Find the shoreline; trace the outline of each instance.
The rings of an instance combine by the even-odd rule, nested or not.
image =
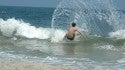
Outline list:
[[[70,66],[66,65],[68,66],[64,65],[53,65],[45,63],[34,62],[33,60],[33,62],[27,61],[15,60],[11,60],[3,61],[5,60],[0,60],[0,67],[1,69],[0,70],[79,70],[74,66]]]

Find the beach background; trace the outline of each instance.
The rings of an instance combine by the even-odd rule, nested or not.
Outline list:
[[[56,8],[50,7],[30,7],[20,6],[22,7],[16,6],[0,6],[0,66],[1,70],[124,70],[125,68],[125,20],[125,10],[120,10],[115,4],[113,0],[104,0],[106,1],[100,0],[89,1],[87,0],[62,0]],[[63,38],[68,29],[69,26],[71,22],[75,22],[77,24],[77,28],[84,34],[84,37],[80,37],[77,33],[75,40],[71,41],[67,40],[63,40]]]

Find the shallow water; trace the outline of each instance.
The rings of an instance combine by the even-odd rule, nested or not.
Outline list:
[[[113,70],[124,70],[125,54],[125,49],[124,45],[118,46],[116,46],[116,43],[115,44],[109,43],[105,43],[101,40],[100,41],[100,43],[97,41],[95,43],[91,43],[92,40],[93,39],[90,39],[91,41],[87,40],[79,41],[70,41],[66,42],[52,43],[49,39],[47,40],[34,39],[20,38],[10,38],[1,36],[0,39],[1,39],[0,44],[0,59],[14,60],[16,59],[32,61],[36,61],[43,62],[51,64],[59,64],[70,65],[74,65],[80,69],[83,70],[81,69],[93,70],[94,67],[94,70],[102,70],[106,69]],[[94,41],[96,40],[100,40],[99,39],[95,39]],[[105,40],[104,38],[103,40]],[[101,43],[102,41],[103,43]],[[113,41],[115,42],[114,40]]]

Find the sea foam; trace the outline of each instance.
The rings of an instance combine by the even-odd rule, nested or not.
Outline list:
[[[110,32],[109,35],[111,38],[121,39],[125,39],[125,30],[116,30],[118,31]]]
[[[48,28],[44,28],[42,27],[36,28],[38,27],[33,26],[29,23],[27,23],[22,20],[18,20],[14,18],[11,18],[6,20],[0,19],[0,28],[2,35],[9,37],[17,36],[29,38],[33,38],[44,39],[48,39],[50,36],[50,30],[52,29]]]
[[[37,27],[33,26],[29,23],[27,23],[22,20],[17,19],[13,18],[11,18],[6,20],[0,19],[0,30],[3,36],[12,37],[13,38],[14,36],[14,39],[17,35],[19,37],[32,38],[43,39],[47,39],[51,38],[51,39],[53,42],[57,42],[62,40],[65,34],[66,33],[62,30],[57,30],[53,31],[51,28]]]

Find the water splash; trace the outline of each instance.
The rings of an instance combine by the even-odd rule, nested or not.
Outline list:
[[[122,12],[118,11],[114,3],[115,3],[115,0],[111,1],[113,0],[76,0],[78,1],[74,0],[62,0],[54,12],[52,20],[52,25],[51,25],[53,29],[61,29],[66,31],[68,29],[69,25],[71,22],[75,22],[80,30],[83,31],[87,32],[88,34],[95,35],[104,36],[108,36],[109,33],[113,31],[122,30],[120,29],[125,29],[125,23],[124,25],[125,21],[124,22],[125,18],[125,17]]]

